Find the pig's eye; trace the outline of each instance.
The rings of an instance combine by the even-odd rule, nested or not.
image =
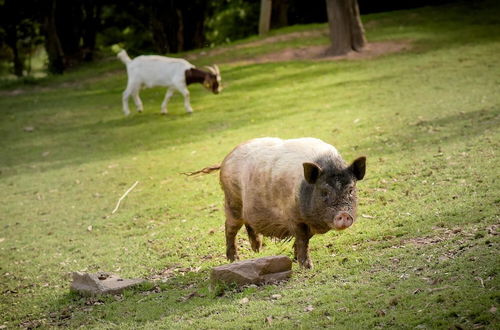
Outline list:
[[[349,189],[348,187],[348,193],[349,195],[353,195],[355,191],[354,187],[350,187]]]
[[[321,197],[325,198],[328,197],[329,193],[328,191],[324,190],[322,191],[321,192]]]

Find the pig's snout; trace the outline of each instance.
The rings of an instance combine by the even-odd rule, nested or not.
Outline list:
[[[335,216],[334,221],[334,229],[339,230],[343,230],[349,227],[353,224],[354,220],[352,216],[347,212],[343,211],[341,211]]]

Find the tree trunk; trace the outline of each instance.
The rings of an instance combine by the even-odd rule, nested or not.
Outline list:
[[[271,28],[278,28],[288,26],[288,16],[289,0],[273,0],[272,3],[271,24]]]
[[[82,60],[82,50],[81,46],[83,14],[82,11],[82,0],[75,0],[69,1],[61,0],[57,0],[56,3],[55,20],[55,24],[59,41],[63,51],[66,65],[69,67],[76,65]]]
[[[57,32],[55,22],[55,0],[51,0],[48,4],[44,17],[45,46],[48,56],[49,62],[48,69],[50,73],[57,74],[61,74],[65,71],[65,66],[64,55]]]
[[[12,59],[14,70],[14,74],[18,77],[23,77],[23,72],[24,66],[19,53],[18,41],[18,37],[17,26],[11,26],[6,29],[6,44],[11,48],[13,55]]]
[[[182,44],[182,50],[187,50],[199,48],[205,46],[205,41],[204,24],[206,20],[207,10],[207,0],[192,0],[190,1],[184,1],[179,9],[179,35],[183,35]]]
[[[178,47],[177,51],[183,51],[184,49],[184,26],[183,17],[182,13],[180,9],[177,9],[176,11],[178,19],[177,41]]]
[[[99,26],[102,6],[100,1],[87,0],[83,2],[84,14],[82,35],[83,43],[83,61],[92,61],[93,59],[95,50],[97,33]]]
[[[360,51],[366,43],[363,26],[361,22],[357,0],[326,0],[330,34],[332,46],[329,52],[333,55],[342,55],[346,54],[350,51]]]
[[[271,13],[272,7],[272,0],[261,0],[260,14],[259,27],[259,35],[264,35],[268,33],[270,28]]]
[[[165,1],[153,0],[149,6],[150,24],[151,28],[153,45],[157,53],[161,54],[165,54],[177,51],[177,39],[176,35],[177,27],[177,22],[175,14],[175,6],[173,0]],[[164,23],[168,22],[168,24]]]

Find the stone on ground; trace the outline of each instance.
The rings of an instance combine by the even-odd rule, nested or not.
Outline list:
[[[73,281],[71,284],[71,290],[79,293],[83,295],[88,295],[92,296],[104,294],[117,294],[121,292],[125,289],[136,285],[145,281],[142,279],[124,279],[115,274],[103,272],[94,274],[81,272],[73,272]]]
[[[236,283],[237,285],[260,284],[265,284],[285,280],[289,278],[291,273],[292,260],[285,256],[271,256],[261,258],[246,260],[229,264],[216,267],[212,269],[211,277],[212,283],[223,282],[229,284]]]

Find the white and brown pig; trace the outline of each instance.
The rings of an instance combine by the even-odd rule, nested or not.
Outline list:
[[[277,138],[258,138],[240,144],[226,156],[221,165],[206,168],[190,174],[207,173],[220,168],[220,182],[225,195],[225,214],[226,256],[231,261],[238,259],[235,238],[239,229],[245,224],[253,251],[259,251],[262,244],[262,235],[280,239],[295,238],[294,249],[295,257],[303,268],[312,268],[312,262],[309,255],[308,244],[311,237],[315,234],[321,234],[331,230],[343,230],[352,225],[356,217],[356,182],[364,178],[366,165],[366,157],[359,157],[348,166],[334,147],[318,139],[312,138],[303,138],[284,140]]]

